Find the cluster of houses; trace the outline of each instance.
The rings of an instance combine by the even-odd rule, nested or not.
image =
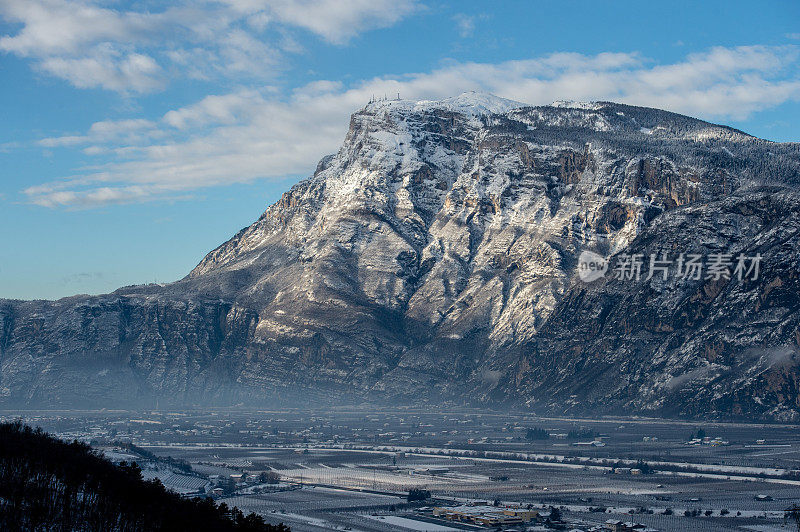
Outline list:
[[[453,521],[462,522],[491,527],[517,525],[529,522],[539,517],[539,510],[511,506],[499,507],[488,505],[461,505],[453,507],[433,507],[433,515]]]
[[[625,522],[620,520],[609,519],[603,524],[602,530],[606,530],[610,532],[658,532],[654,529],[642,524],[629,521]]]
[[[215,498],[230,495],[232,490],[250,489],[254,493],[265,491],[273,492],[278,491],[286,491],[298,488],[295,484],[266,479],[263,473],[256,474],[252,473],[234,473],[236,474],[218,475],[213,474],[208,476],[208,479],[211,484],[211,489],[207,489],[206,493]]]
[[[541,513],[536,509],[518,506],[511,506],[497,507],[482,503],[447,507],[434,507],[432,512],[433,516],[457,522],[489,527],[498,527],[518,525],[524,525],[533,521],[541,522],[549,517],[548,512]],[[591,531],[602,532],[657,532],[657,530],[642,524],[628,521],[609,519],[603,524],[592,527]]]
[[[625,475],[641,475],[643,471],[639,468],[621,467],[615,467],[611,470],[614,474]]]

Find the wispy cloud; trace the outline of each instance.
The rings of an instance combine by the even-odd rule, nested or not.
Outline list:
[[[61,285],[78,284],[83,283],[88,281],[104,279],[105,274],[101,272],[79,272],[67,275],[61,278]]]
[[[400,94],[407,99],[445,98],[466,90],[482,90],[531,104],[544,104],[559,99],[620,101],[632,104],[658,107],[710,119],[740,118],[800,97],[800,80],[797,75],[798,49],[793,46],[775,47],[714,48],[672,64],[658,64],[635,53],[606,53],[590,56],[572,53],[558,53],[526,60],[497,63],[459,63],[429,72],[362,80],[347,86],[335,81],[317,81],[282,97],[268,86],[260,90],[248,89],[202,99],[195,104],[167,112],[157,121],[136,119],[97,123],[84,135],[46,139],[41,142],[46,147],[69,146],[115,156],[71,178],[25,189],[29,202],[48,207],[89,207],[111,203],[144,201],[186,193],[197,188],[310,172],[320,157],[335,150],[345,134],[348,114],[363,106],[372,94]]]
[[[15,34],[0,36],[0,51],[31,59],[39,70],[67,81],[78,88],[100,88],[129,94],[153,92],[165,87],[174,75],[204,80],[231,74],[263,79],[279,69],[282,54],[299,50],[296,41],[286,35],[287,30],[306,30],[333,44],[343,44],[361,32],[392,25],[415,11],[418,6],[416,0],[214,0],[188,1],[160,11],[120,9],[117,1],[67,0],[3,0],[0,4],[0,18],[22,26]]]
[[[160,136],[160,132],[157,128],[157,123],[146,119],[137,118],[112,121],[102,121],[92,124],[88,132],[84,135],[73,135],[45,138],[38,141],[39,145],[47,148],[77,146],[89,144],[104,144],[114,142],[136,143]]]
[[[304,28],[334,44],[343,44],[353,37],[367,30],[391,26],[418,9],[419,5],[416,1],[400,0],[261,0],[224,0],[225,2],[248,16],[248,20],[256,20],[257,25],[270,18],[287,25]]]
[[[457,13],[452,18],[456,25],[460,37],[465,38],[472,37],[475,31],[478,22],[487,20],[489,16],[483,13],[474,15],[468,15],[464,13]]]
[[[461,37],[464,38],[468,37],[472,35],[475,29],[475,17],[461,13],[452,16]]]

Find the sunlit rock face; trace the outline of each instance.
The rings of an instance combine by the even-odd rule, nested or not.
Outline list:
[[[164,286],[128,287],[106,296],[70,298],[56,302],[2,302],[0,308],[1,398],[8,403],[123,405],[130,401],[187,404],[260,404],[288,401],[390,400],[404,403],[513,405],[542,412],[612,412],[756,418],[792,418],[800,409],[797,378],[798,314],[798,145],[770,143],[735,130],[664,111],[607,103],[560,103],[535,108],[489,95],[471,93],[443,101],[378,101],[356,112],[339,153],[323,158],[313,176],[297,184],[257,220],[211,253],[183,280]],[[765,258],[761,277],[754,281],[615,280],[611,275],[588,285],[577,278],[577,258],[584,249],[600,254],[758,252]]]

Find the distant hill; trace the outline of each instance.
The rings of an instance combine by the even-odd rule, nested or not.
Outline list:
[[[158,480],[144,481],[137,463],[115,465],[85,444],[79,442],[67,443],[35,429],[16,422],[0,424],[0,530],[9,531],[59,530],[64,531],[153,531],[288,532],[289,528],[283,525],[276,526],[265,524],[262,518],[252,513],[246,516],[237,508],[230,509],[224,504],[217,505],[210,499],[184,499],[164,487]]]

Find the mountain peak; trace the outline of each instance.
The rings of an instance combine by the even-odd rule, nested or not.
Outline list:
[[[387,99],[370,102],[365,109],[372,110],[396,110],[416,112],[422,112],[440,109],[456,112],[470,116],[504,113],[517,108],[529,106],[527,104],[500,97],[490,93],[475,91],[467,91],[456,96],[437,100],[419,100]]]

